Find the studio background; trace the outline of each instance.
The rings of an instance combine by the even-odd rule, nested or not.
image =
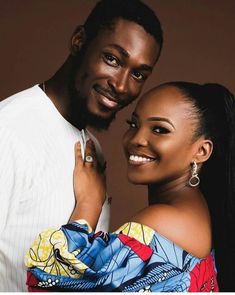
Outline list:
[[[161,21],[164,32],[164,45],[160,59],[151,77],[146,84],[144,91],[160,83],[173,80],[187,80],[201,83],[208,82],[218,82],[224,84],[235,94],[235,61],[234,57],[235,47],[235,0],[147,0],[143,1],[154,9]],[[12,94],[48,79],[62,64],[68,55],[70,36],[78,24],[82,24],[91,9],[97,1],[90,0],[0,0],[0,100]],[[108,164],[107,170],[108,186],[108,193],[113,198],[112,202],[111,229],[114,229],[147,204],[147,190],[140,186],[131,185],[126,179],[126,163],[122,150],[121,138],[127,127],[125,120],[129,118],[135,104],[134,103],[119,114],[107,133],[106,132],[96,134],[102,145]]]

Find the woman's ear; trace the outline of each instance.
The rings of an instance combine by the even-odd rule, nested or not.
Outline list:
[[[213,142],[211,140],[207,139],[201,139],[197,142],[196,153],[194,155],[194,160],[198,163],[202,163],[208,160],[211,155],[211,154],[213,150]]]
[[[79,51],[80,51],[82,46],[85,42],[86,38],[86,34],[83,26],[78,26],[72,36],[71,39],[70,51],[71,55],[76,56]]]

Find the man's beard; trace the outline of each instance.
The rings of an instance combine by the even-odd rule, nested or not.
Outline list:
[[[115,119],[116,113],[111,114],[109,118],[104,118],[91,112],[90,111],[87,106],[87,98],[82,96],[76,88],[74,79],[71,79],[69,87],[70,109],[71,109],[70,120],[73,125],[78,128],[81,129],[85,128],[86,126],[90,126],[98,131],[107,130],[114,119]]]
[[[76,79],[78,70],[82,63],[88,45],[82,47],[81,51],[75,56],[73,61],[73,65],[71,69],[69,82],[68,85],[68,90],[70,102],[70,122],[75,126],[80,129],[87,127],[85,126],[90,126],[98,131],[107,130],[116,117],[116,112],[114,112],[107,118],[97,115],[93,113],[88,109],[87,104],[87,98],[82,95],[76,87]],[[120,108],[117,110],[119,111],[130,104],[134,100],[130,100],[124,103],[124,100],[119,100]],[[104,113],[107,112],[111,111],[104,106],[100,105],[100,107]],[[116,96],[110,89],[110,94],[114,97]]]

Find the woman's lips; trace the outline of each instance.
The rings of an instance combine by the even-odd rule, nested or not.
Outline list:
[[[128,164],[137,165],[141,165],[149,163],[154,161],[157,159],[150,157],[146,156],[142,156],[131,154],[130,153],[128,161],[130,163]]]

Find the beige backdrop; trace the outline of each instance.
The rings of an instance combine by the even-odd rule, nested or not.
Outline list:
[[[173,80],[187,80],[199,82],[219,82],[226,85],[235,93],[235,62],[234,58],[235,46],[235,0],[146,0],[145,2],[155,10],[161,21],[164,30],[165,40],[161,58],[145,88],[146,89],[163,82]],[[86,0],[0,0],[0,98],[3,99],[9,95],[49,78],[63,62],[67,56],[70,36],[77,24],[81,24],[96,1]],[[127,127],[124,119],[129,117],[134,105],[132,105],[127,109],[119,114],[109,131],[98,135],[103,147],[108,163],[108,192],[113,197],[112,208],[112,230],[126,220],[129,216],[147,204],[146,191],[144,187],[136,187],[128,183],[125,176],[125,160],[122,152],[121,141],[122,135]]]

